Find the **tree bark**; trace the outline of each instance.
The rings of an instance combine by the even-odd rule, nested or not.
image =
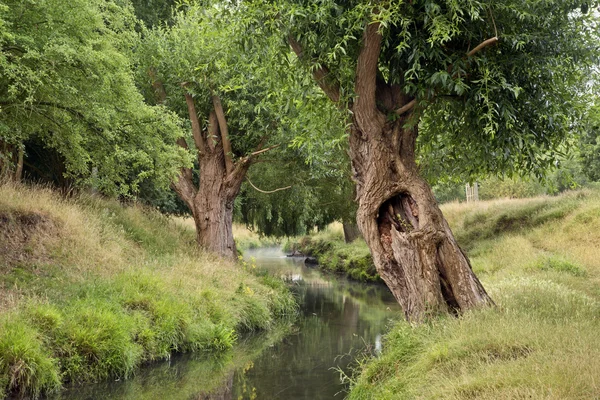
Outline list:
[[[352,242],[361,236],[360,230],[359,229],[355,221],[344,220],[342,223],[345,242],[346,243],[350,243]]]
[[[204,154],[199,160],[200,175],[197,190],[192,181],[191,171],[182,171],[177,181],[173,183],[173,187],[181,199],[185,202],[192,213],[195,223],[198,245],[202,248],[220,255],[226,258],[237,258],[237,251],[232,231],[233,217],[233,206],[235,199],[239,193],[245,174],[250,164],[237,166],[231,174],[227,174],[224,158],[224,154],[218,145],[216,150],[221,150]]]
[[[350,138],[350,152],[357,189],[358,210],[357,215],[358,225],[371,251],[376,268],[402,307],[407,320],[422,320],[427,313],[448,312],[455,313],[492,302],[472,270],[469,260],[459,247],[439,207],[427,182],[419,175],[413,151],[418,128],[403,128],[404,120],[389,122],[380,119],[380,128],[366,132],[358,128],[360,124],[355,121]]]
[[[415,147],[418,125],[406,123],[415,105],[414,99],[406,97],[396,88],[383,82],[378,76],[378,62],[382,40],[378,22],[365,26],[362,46],[357,62],[355,88],[356,99],[351,106],[352,116],[349,139],[349,151],[357,193],[357,223],[371,251],[377,270],[400,304],[408,320],[421,321],[428,313],[447,312],[456,313],[474,307],[493,303],[472,271],[469,260],[459,247],[438,205],[428,184],[419,174],[415,156]],[[395,118],[388,118],[396,109],[405,110]]]

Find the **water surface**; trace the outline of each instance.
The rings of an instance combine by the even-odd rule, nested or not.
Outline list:
[[[303,259],[286,257],[279,249],[260,249],[247,252],[246,258],[257,265],[257,269],[263,269],[288,281],[300,304],[300,314],[292,327],[286,326],[273,332],[242,337],[233,352],[220,358],[203,358],[201,354],[174,356],[171,360],[145,367],[133,379],[76,387],[63,392],[58,398],[67,400],[116,399],[140,400],[145,399],[219,400],[241,399],[292,400],[344,399],[347,387],[340,379],[341,374],[350,372],[357,356],[380,351],[382,335],[386,332],[391,319],[400,318],[400,310],[389,290],[382,285],[362,284],[335,277],[305,266]]]

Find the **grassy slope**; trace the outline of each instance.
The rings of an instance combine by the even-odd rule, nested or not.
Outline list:
[[[342,225],[339,223],[332,223],[325,230],[308,236],[290,239],[284,246],[284,250],[291,253],[297,251],[307,256],[316,258],[318,262],[318,267],[325,271],[331,272],[345,276],[351,279],[363,282],[382,282],[375,269],[369,249],[364,240],[360,238],[351,243],[345,243]]]
[[[52,191],[0,185],[0,396],[16,389],[34,396],[43,392],[56,390],[65,382],[93,381],[130,375],[142,362],[167,358],[174,351],[203,351],[211,353],[227,351],[236,342],[237,332],[270,328],[278,316],[295,311],[294,300],[282,283],[269,277],[257,277],[239,266],[196,251],[193,232],[152,211],[134,207],[121,207],[118,203],[94,198],[80,198],[69,201],[61,200]]]
[[[443,210],[459,240],[469,253],[474,269],[498,305],[497,309],[486,309],[469,312],[460,318],[440,317],[420,326],[398,323],[388,335],[383,354],[376,359],[366,360],[353,384],[349,399],[591,399],[600,396],[600,256],[600,190],[585,190],[556,197],[446,205]]]

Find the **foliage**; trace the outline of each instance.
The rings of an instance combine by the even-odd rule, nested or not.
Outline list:
[[[422,169],[427,176],[475,177],[489,174],[518,173],[541,175],[555,160],[565,137],[581,129],[581,115],[585,106],[582,100],[586,78],[597,57],[598,23],[596,14],[582,12],[580,1],[525,1],[503,0],[492,3],[479,1],[429,0],[375,3],[364,1],[334,2],[282,1],[276,2],[279,7],[270,6],[268,15],[285,37],[292,36],[302,45],[307,62],[314,68],[327,66],[329,73],[325,81],[337,83],[346,102],[351,102],[354,95],[356,66],[365,24],[378,22],[383,39],[378,68],[379,77],[390,85],[397,85],[403,94],[418,101],[411,123],[420,123],[419,145]],[[468,52],[484,41],[497,36],[499,41],[467,57]],[[398,118],[392,111],[387,118]]]
[[[139,181],[151,177],[165,185],[185,160],[173,144],[180,131],[178,120],[162,108],[147,106],[134,84],[130,58],[132,50],[139,42],[135,29],[137,22],[128,4],[120,1],[78,0],[67,2],[57,0],[27,1],[6,0],[0,3],[0,48],[0,134],[2,142],[21,147],[27,139],[56,150],[65,161],[68,175],[103,192],[125,194],[136,190]]]

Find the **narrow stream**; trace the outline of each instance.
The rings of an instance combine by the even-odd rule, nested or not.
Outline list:
[[[271,400],[286,399],[344,399],[347,388],[340,380],[341,371],[348,374],[357,356],[381,351],[381,339],[391,320],[400,317],[399,307],[388,289],[382,285],[362,284],[323,274],[304,265],[303,259],[286,257],[279,249],[259,249],[246,252],[246,258],[253,259],[259,269],[263,269],[288,281],[301,306],[300,315],[292,328],[286,330],[283,339],[272,334],[255,335],[242,338],[233,353],[222,359],[202,359],[195,355],[184,355],[144,368],[134,378],[124,381],[87,385],[62,392],[57,399],[72,400],[95,399],[140,399],[224,400],[259,399]]]

